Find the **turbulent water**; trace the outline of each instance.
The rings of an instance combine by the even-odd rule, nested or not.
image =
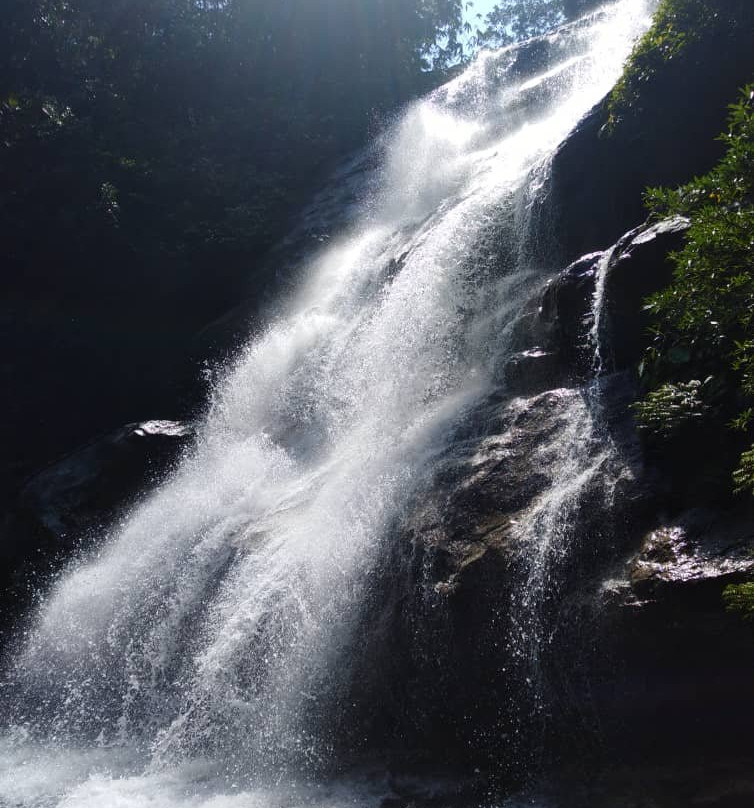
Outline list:
[[[432,476],[433,461],[446,447],[465,412],[498,383],[512,322],[546,271],[532,236],[531,207],[547,183],[549,158],[584,113],[611,88],[637,34],[648,24],[648,1],[624,0],[523,49],[482,54],[460,77],[407,109],[363,161],[341,173],[309,213],[322,224],[319,245],[300,265],[298,290],[248,343],[215,389],[195,447],[171,478],[56,578],[10,657],[3,688],[4,737],[0,746],[0,804],[18,806],[266,806],[378,804],[390,789],[379,773],[329,782],[316,774],[330,767],[337,734],[347,722],[351,652],[361,641],[363,608],[385,565],[391,525]],[[552,492],[538,503],[527,539],[542,559],[551,553],[583,475],[594,473],[600,454],[582,463],[575,452],[591,426],[587,404],[574,399],[571,426],[541,461],[561,463]],[[325,214],[346,187],[354,198],[339,207],[337,229]],[[537,590],[545,563],[531,564],[528,587]],[[520,599],[516,620],[532,613],[526,597]]]

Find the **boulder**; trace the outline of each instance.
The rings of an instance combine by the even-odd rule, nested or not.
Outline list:
[[[10,604],[0,628],[22,611],[27,587],[39,568],[46,568],[57,559],[64,558],[96,531],[115,521],[138,494],[161,479],[192,440],[194,431],[189,423],[165,420],[153,420],[124,426],[65,456],[28,480],[11,509],[6,512],[0,533],[0,556],[3,572],[0,578],[0,605]]]
[[[611,370],[623,370],[638,365],[649,341],[648,330],[652,322],[644,306],[648,297],[668,286],[672,278],[672,265],[668,258],[670,253],[681,248],[690,223],[685,217],[672,217],[656,223],[646,224],[627,233],[614,247],[606,268],[601,325],[605,354],[602,361],[608,362]]]
[[[669,253],[680,248],[690,222],[682,217],[672,217],[655,223],[646,223],[628,232],[609,249],[584,255],[554,277],[523,311],[514,329],[513,346],[518,351],[506,363],[504,374],[509,392],[526,395],[584,381],[589,378],[599,363],[602,373],[633,369],[638,365],[647,346],[650,321],[643,305],[649,296],[667,286],[672,276],[672,266],[668,259]],[[593,331],[594,319],[598,309],[600,314],[599,335],[600,362],[596,358],[597,345]]]
[[[165,420],[153,420],[124,426],[75,451],[31,478],[20,492],[18,506],[43,529],[58,540],[65,540],[96,524],[110,520],[114,510],[141,489],[157,481],[193,437],[193,428],[187,423]]]
[[[557,352],[562,365],[578,378],[582,379],[590,375],[592,368],[593,348],[590,344],[589,334],[593,316],[593,305],[597,274],[608,253],[600,251],[586,254],[571,264],[549,283],[543,294],[540,309],[540,318],[547,324],[548,334],[547,345]]]

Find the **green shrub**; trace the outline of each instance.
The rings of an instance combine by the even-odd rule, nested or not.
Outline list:
[[[738,492],[750,491],[754,491],[754,444],[749,451],[745,452],[741,455],[740,466],[734,471],[733,476],[734,483]]]
[[[636,408],[639,425],[658,434],[671,435],[682,421],[703,416],[706,408],[695,398],[701,391],[700,383],[686,379],[713,376],[717,409],[725,414],[732,427],[742,432],[742,450],[752,443],[754,391],[754,84],[744,89],[738,102],[730,107],[729,129],[721,138],[726,145],[726,155],[712,171],[676,190],[650,189],[646,197],[652,217],[657,220],[674,214],[689,217],[690,225],[683,249],[670,256],[675,268],[671,286],[646,301],[654,320],[653,340],[643,364],[644,375],[655,387]],[[754,491],[754,452],[744,452],[735,479],[737,489]]]
[[[665,383],[658,389],[649,393],[644,400],[633,405],[639,429],[655,436],[668,437],[676,434],[686,425],[698,418],[702,418],[708,408],[702,399],[703,382],[695,379],[689,382],[675,384]]]
[[[723,601],[727,611],[740,613],[746,620],[750,620],[754,619],[754,581],[741,584],[727,586],[723,592]]]

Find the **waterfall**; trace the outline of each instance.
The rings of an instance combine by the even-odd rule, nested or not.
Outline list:
[[[169,479],[56,576],[22,633],[6,665],[2,714],[8,728],[0,745],[0,803],[21,806],[243,806],[371,804],[381,796],[367,788],[355,798],[344,784],[319,785],[313,793],[298,784],[329,767],[342,723],[359,720],[349,712],[348,687],[353,650],[361,643],[363,609],[386,564],[391,531],[409,501],[431,481],[434,460],[451,442],[468,409],[499,385],[512,323],[529,296],[552,272],[531,240],[531,205],[546,188],[549,159],[576,123],[613,85],[636,37],[648,24],[650,0],[621,0],[530,44],[481,54],[462,75],[406,109],[369,152],[348,169],[354,202],[329,220],[327,200],[337,199],[345,181],[341,173],[308,214],[323,235],[298,266],[296,290],[269,316],[216,385],[195,445]],[[575,457],[589,420],[574,401],[577,417],[542,462],[566,452],[554,495],[542,501],[531,541],[547,521],[549,542],[557,542],[558,526],[582,468]],[[531,588],[543,565],[531,566]]]

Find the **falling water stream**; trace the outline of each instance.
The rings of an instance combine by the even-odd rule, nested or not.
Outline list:
[[[379,580],[391,528],[407,504],[432,478],[433,460],[452,441],[456,423],[498,382],[511,323],[547,271],[531,257],[530,205],[546,185],[550,157],[578,121],[613,85],[636,37],[647,26],[651,0],[623,0],[536,42],[533,47],[484,53],[459,77],[407,109],[353,172],[357,199],[325,241],[300,265],[298,289],[247,344],[215,389],[196,444],[171,477],[56,577],[11,654],[3,685],[4,738],[0,743],[0,806],[137,806],[227,808],[315,805],[377,805],[386,792],[382,781],[317,780],[317,772],[328,768],[338,729],[329,718],[335,707],[347,718],[346,687],[352,650],[359,641],[361,607]],[[600,456],[581,463],[577,446],[591,428],[588,405],[574,397],[570,426],[537,462],[560,463],[552,492],[539,502],[527,538],[542,557],[557,550],[558,525],[578,496],[579,477],[594,471]],[[534,564],[524,586],[536,592],[542,566]]]

